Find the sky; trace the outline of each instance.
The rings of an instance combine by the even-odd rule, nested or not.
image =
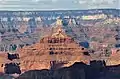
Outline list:
[[[120,9],[120,0],[0,0],[0,10],[78,10],[93,9],[100,9],[109,8]]]

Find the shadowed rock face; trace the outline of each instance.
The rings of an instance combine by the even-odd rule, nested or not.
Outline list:
[[[0,74],[0,79],[16,79],[12,76],[7,74],[1,73]]]
[[[87,65],[81,62],[77,62],[72,65],[73,66],[61,68],[56,70],[31,70],[26,72],[22,74],[17,78],[15,79],[120,79],[120,75],[119,77],[120,71],[120,65],[112,66],[105,66],[104,61],[93,61],[92,60],[91,65]],[[101,64],[102,63],[104,64]]]
[[[8,63],[10,64],[5,64],[5,68],[4,69],[6,74],[13,74],[18,73],[16,74],[21,74],[21,71],[19,65],[18,65],[14,63]]]
[[[28,71],[19,76],[17,79],[90,79],[86,77],[88,68],[90,68],[85,64],[80,62],[76,62],[76,63],[69,67],[66,67],[55,70],[34,70]]]
[[[52,75],[51,71],[50,71],[46,69],[47,70],[31,70],[24,73],[17,78],[18,79],[52,79]]]
[[[8,55],[8,59],[12,61],[14,59],[19,59],[19,54],[11,54],[7,53]]]
[[[53,74],[53,79],[85,79],[85,69],[87,66],[87,65],[83,63],[78,63],[80,62],[77,63],[76,61],[76,63],[69,67],[65,67],[54,71]]]

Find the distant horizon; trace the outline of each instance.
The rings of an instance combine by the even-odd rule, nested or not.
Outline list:
[[[97,8],[95,9],[32,9],[34,10],[29,9],[25,10],[24,9],[12,10],[14,9],[10,10],[6,9],[7,10],[3,9],[0,9],[0,11],[81,11],[94,10],[120,10],[120,9],[112,8]]]
[[[104,9],[109,8],[120,9],[120,0],[0,0],[0,10],[16,11],[20,11],[21,10],[23,11],[32,10],[30,11],[34,10],[32,11],[39,10],[77,10],[75,9],[80,10],[95,9],[100,9],[100,8]]]

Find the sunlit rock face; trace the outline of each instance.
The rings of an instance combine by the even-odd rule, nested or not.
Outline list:
[[[106,63],[108,65],[119,65],[120,63],[120,50],[118,49],[113,49],[112,52],[111,56],[109,57]]]
[[[39,69],[50,69],[53,64],[58,66],[57,67],[57,68],[61,67],[68,66],[72,65],[74,62],[78,62],[83,61],[84,63],[88,63],[89,60],[89,56],[86,56],[82,53],[88,50],[84,48],[79,46],[80,45],[76,43],[71,37],[67,36],[63,30],[62,29],[61,25],[57,25],[59,26],[53,28],[51,32],[49,32],[47,36],[44,37],[40,40],[41,41],[33,45],[25,47],[21,49],[19,49],[20,58],[21,68],[22,71],[32,70]],[[60,65],[57,65],[58,63]]]
[[[7,53],[3,52],[0,52],[0,72],[4,72],[3,67],[2,67],[5,62],[8,61],[7,57]]]

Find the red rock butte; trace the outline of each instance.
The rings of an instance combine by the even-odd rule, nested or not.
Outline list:
[[[74,62],[78,62],[82,61],[86,63],[88,63],[89,59],[89,56],[86,56],[82,53],[85,51],[86,51],[88,50],[80,46],[70,37],[67,35],[66,34],[63,30],[61,26],[62,25],[57,25],[57,26],[52,28],[52,31],[48,33],[48,35],[44,37],[37,43],[30,46],[23,47],[23,48],[18,50],[19,52],[20,57],[20,61],[21,65],[20,63],[21,69],[23,71],[39,69],[50,69],[53,64],[54,61],[54,64],[60,64],[60,67],[65,67],[72,65]],[[56,22],[59,23],[59,22],[60,21]],[[58,67],[59,69],[59,66],[57,66]]]

